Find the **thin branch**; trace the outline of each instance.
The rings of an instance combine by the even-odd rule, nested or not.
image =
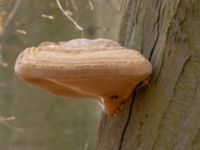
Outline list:
[[[52,20],[54,19],[54,16],[52,15],[45,14],[41,14],[41,17],[44,18]]]
[[[68,11],[65,11],[62,6],[59,0],[56,0],[56,2],[59,8],[62,12],[74,25],[79,31],[83,32],[84,31],[83,27],[82,27],[69,15]]]
[[[21,0],[17,0],[14,5],[13,8],[8,15],[7,19],[4,23],[4,27],[3,25],[4,30],[1,32],[0,33],[0,38],[2,38],[4,34],[8,29],[8,27],[17,10],[21,2]],[[9,65],[3,61],[2,58],[2,46],[1,44],[0,47],[0,66],[6,67]],[[2,44],[2,40],[1,43]]]
[[[91,10],[94,10],[94,6],[92,1],[90,0],[88,0],[88,4],[89,4]]]
[[[16,32],[22,34],[26,35],[27,33],[28,32],[22,29],[16,29]]]
[[[19,27],[25,26],[29,25],[35,21],[41,18],[45,18],[41,15],[43,14],[47,14],[53,11],[59,9],[57,8],[51,8],[53,9],[48,9],[48,10],[41,13],[40,13],[34,17],[32,19],[25,22],[17,25]]]
[[[8,16],[7,19],[4,24],[4,30],[1,34],[0,32],[0,38],[5,32],[5,31],[9,25],[17,10],[21,2],[21,0],[17,0],[14,5],[12,10],[11,11]]]
[[[0,117],[0,123],[9,128],[15,131],[19,132],[23,132],[24,130],[20,128],[14,126],[8,123],[7,121],[14,120],[15,118],[16,117],[12,117],[6,118]]]

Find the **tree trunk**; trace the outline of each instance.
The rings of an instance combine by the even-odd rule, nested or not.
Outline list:
[[[124,0],[123,4],[123,15],[120,32],[120,36],[119,40],[121,44],[127,47],[139,50],[147,58],[149,58],[153,65],[153,73],[149,84],[146,88],[138,87],[134,93],[132,98],[126,103],[123,110],[116,117],[110,118],[106,115],[103,116],[99,130],[99,137],[97,146],[97,150],[149,150],[153,149],[160,150],[169,150],[173,149],[178,150],[200,150],[200,60],[200,0],[170,0],[166,1],[158,0]]]

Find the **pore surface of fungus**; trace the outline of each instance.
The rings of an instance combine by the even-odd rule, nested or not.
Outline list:
[[[146,59],[137,51],[124,48],[115,42],[110,40],[104,39],[88,40],[90,39],[78,39],[65,42],[56,43],[50,42],[45,42],[36,47],[26,48],[18,57],[15,66],[15,73],[24,80],[30,83],[40,87],[48,91],[53,94],[75,99],[93,99],[99,101],[104,107],[105,112],[110,115],[115,114],[123,103],[129,98],[137,84],[146,79],[151,74],[152,68],[150,62]]]

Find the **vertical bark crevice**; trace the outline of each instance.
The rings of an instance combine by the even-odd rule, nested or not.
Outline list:
[[[155,41],[152,48],[151,47],[149,59],[151,61],[152,60],[152,56],[156,47],[158,43],[158,41],[160,34],[160,23],[161,9],[162,3],[158,0],[156,6],[157,8],[158,6],[158,15],[156,20],[154,24],[154,27],[156,27],[156,36]]]
[[[128,117],[124,126],[123,130],[122,131],[121,138],[119,146],[119,149],[117,150],[122,150],[123,143],[126,132],[129,124],[130,118],[131,120],[132,111],[134,103],[135,95],[135,91],[134,91],[131,101],[130,109],[129,109],[128,113]]]

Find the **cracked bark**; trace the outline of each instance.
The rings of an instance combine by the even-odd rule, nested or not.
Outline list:
[[[137,88],[133,97],[125,105],[123,110],[114,118],[109,118],[105,115],[103,115],[99,131],[99,137],[97,146],[97,150],[158,150],[169,150],[173,149],[178,150],[200,150],[200,96],[200,36],[200,2],[196,0],[191,1],[187,0],[172,0],[168,1],[154,0],[127,0],[123,2],[123,14],[120,32],[119,42],[125,46],[140,50],[145,56],[151,60],[154,68],[150,83],[146,88]]]

